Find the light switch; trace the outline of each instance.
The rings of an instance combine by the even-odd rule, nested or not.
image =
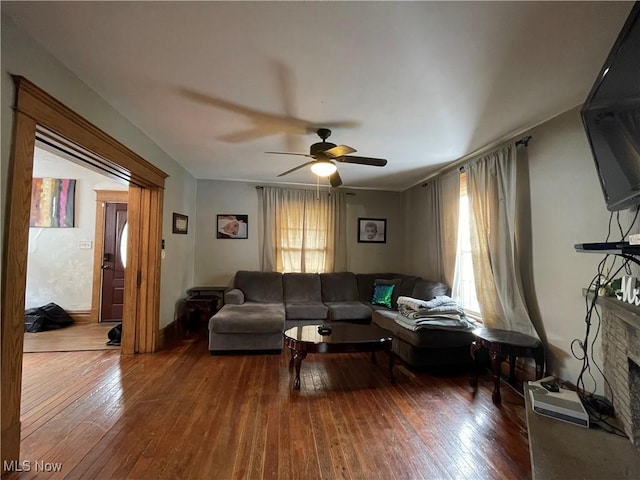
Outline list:
[[[93,247],[93,241],[90,241],[86,240],[84,241],[80,241],[79,244],[79,248],[82,249],[92,249]]]

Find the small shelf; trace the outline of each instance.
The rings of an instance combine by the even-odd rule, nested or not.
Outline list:
[[[574,245],[575,250],[580,253],[597,253],[606,255],[610,254],[619,256],[640,265],[640,260],[635,256],[640,256],[640,245],[631,245],[627,242],[598,242],[594,243],[583,243]]]

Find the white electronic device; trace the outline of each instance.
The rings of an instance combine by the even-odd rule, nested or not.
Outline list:
[[[640,234],[630,234],[628,238],[629,244],[630,245],[640,245]]]
[[[589,417],[577,393],[574,391],[557,387],[557,391],[551,391],[543,386],[543,384],[555,384],[555,377],[547,377],[540,380],[528,382],[528,388],[531,400],[533,411],[539,414],[550,417],[583,427],[589,428]]]

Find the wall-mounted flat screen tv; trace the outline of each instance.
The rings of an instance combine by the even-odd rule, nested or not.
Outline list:
[[[617,211],[640,204],[640,3],[636,1],[581,111],[582,120],[588,137],[607,207],[611,211]]]

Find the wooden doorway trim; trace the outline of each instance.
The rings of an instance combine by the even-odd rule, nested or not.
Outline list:
[[[105,203],[109,202],[128,203],[128,191],[96,190],[96,205],[94,245],[93,273],[92,278],[92,296],[90,320],[91,324],[100,322],[101,287],[102,280],[101,269],[103,252],[105,209]]]
[[[2,468],[13,460],[19,460],[20,440],[20,417],[25,291],[31,189],[36,132],[43,129],[75,148],[82,147],[89,155],[79,161],[110,176],[130,182],[129,208],[134,211],[134,222],[130,222],[130,235],[128,241],[127,275],[126,280],[128,287],[125,291],[125,317],[122,322],[129,325],[123,333],[122,354],[154,352],[157,347],[159,324],[160,263],[163,189],[166,174],[23,77],[14,76],[15,92],[13,133],[9,171],[3,244],[1,309],[2,313],[1,332],[1,452]]]

